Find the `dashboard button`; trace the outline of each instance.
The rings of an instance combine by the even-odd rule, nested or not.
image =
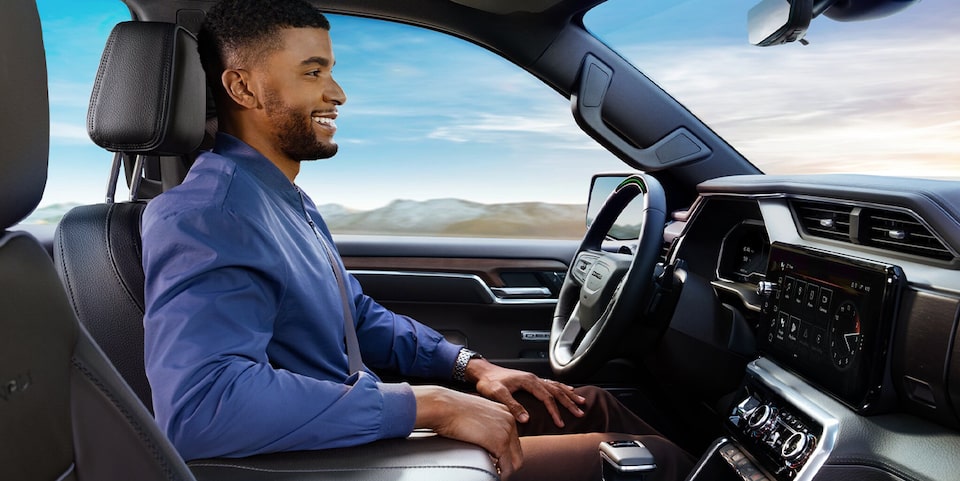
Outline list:
[[[805,293],[806,303],[807,308],[814,309],[817,305],[818,299],[820,292],[819,286],[811,282],[807,284],[807,288]]]
[[[804,346],[809,346],[810,342],[812,341],[811,336],[811,327],[807,324],[801,324],[800,331],[798,339],[800,344]]]
[[[790,320],[789,329],[787,335],[788,340],[794,342],[798,341],[801,324],[801,320],[799,318],[791,316]]]
[[[796,281],[794,277],[787,276],[783,282],[783,286],[782,295],[784,299],[791,299],[794,294],[794,290],[796,285]]]
[[[811,348],[815,351],[822,353],[826,345],[826,331],[823,329],[815,326],[811,328],[811,335],[812,337]]]
[[[801,305],[805,298],[805,294],[807,287],[807,282],[798,280],[795,285],[794,290],[794,300],[796,304]]]
[[[832,300],[832,290],[825,287],[820,289],[820,293],[818,307],[818,311],[824,314],[829,313]]]

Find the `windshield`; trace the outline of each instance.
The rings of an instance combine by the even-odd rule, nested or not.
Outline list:
[[[822,15],[814,19],[806,33],[807,46],[797,42],[775,47],[754,47],[747,41],[747,12],[759,0],[609,0],[590,11],[584,19],[585,26],[667,91],[764,172],[769,174],[852,173],[960,179],[960,30],[960,5],[954,0],[924,0],[890,17],[860,22],[837,22]]]

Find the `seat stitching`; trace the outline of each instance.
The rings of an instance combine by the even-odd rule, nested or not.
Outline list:
[[[399,470],[410,469],[419,469],[423,470],[432,469],[461,469],[481,472],[490,475],[493,479],[497,479],[491,471],[481,468],[472,466],[452,465],[423,465],[401,466],[369,467],[347,468],[328,468],[306,469],[278,469],[262,468],[226,463],[188,463],[189,467],[233,468],[237,469],[261,472],[286,473],[336,472],[377,471]]]
[[[138,436],[148,448],[155,461],[157,461],[166,476],[168,480],[177,480],[172,468],[169,464],[157,445],[149,435],[145,433],[141,425],[132,415],[129,411],[110,391],[80,359],[73,357],[72,359],[73,365],[107,397],[117,410],[121,413]]]

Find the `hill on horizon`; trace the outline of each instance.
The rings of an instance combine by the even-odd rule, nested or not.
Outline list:
[[[326,204],[317,206],[332,232],[344,234],[434,235],[441,236],[502,237],[579,239],[584,235],[586,206],[582,204],[558,204],[534,202],[487,204],[451,198],[442,198],[423,201],[395,200],[383,207],[362,211],[348,208],[338,204]],[[73,203],[58,203],[39,208],[24,220],[24,224],[56,224],[66,212],[81,204]]]

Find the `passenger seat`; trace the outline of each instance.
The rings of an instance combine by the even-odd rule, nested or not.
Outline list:
[[[49,112],[45,58],[38,12],[33,0],[6,0],[0,22],[0,93],[4,97],[0,114],[0,210],[0,276],[0,480],[194,480],[188,468],[94,342],[78,324],[50,258],[35,237],[9,229],[34,210],[43,193],[46,179],[49,142]]]

